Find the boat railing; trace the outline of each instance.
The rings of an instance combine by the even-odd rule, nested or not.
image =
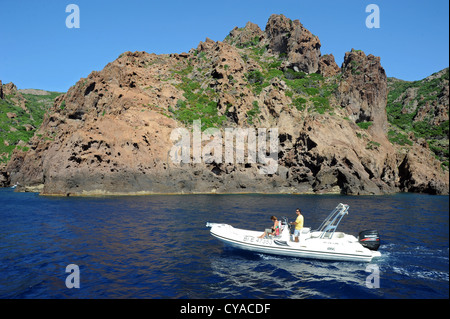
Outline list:
[[[322,223],[318,229],[316,230],[321,233],[320,238],[325,238],[329,239],[333,238],[333,236],[340,222],[344,215],[348,214],[349,205],[340,203],[328,216]]]

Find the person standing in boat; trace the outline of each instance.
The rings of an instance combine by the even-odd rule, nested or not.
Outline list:
[[[299,242],[299,239],[301,231],[303,227],[304,222],[304,218],[302,214],[301,215],[301,211],[298,207],[296,210],[297,217],[295,222],[291,222],[290,224],[295,226],[294,234],[295,242]]]
[[[260,238],[264,238],[265,236],[272,235],[279,235],[280,223],[275,216],[271,216],[271,219],[274,223],[273,227],[269,229],[266,229],[264,233],[260,236],[258,237]]]

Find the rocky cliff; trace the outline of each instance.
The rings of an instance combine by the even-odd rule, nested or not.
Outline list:
[[[64,94],[59,97],[25,150],[16,150],[7,168],[12,183],[19,185],[18,190],[36,190],[44,194],[67,195],[100,194],[198,193],[317,193],[378,194],[406,191],[426,192],[436,194],[448,193],[448,173],[427,147],[416,141],[401,146],[388,140],[390,124],[386,112],[388,88],[386,75],[379,58],[354,49],[345,54],[343,65],[339,67],[331,54],[321,56],[320,41],[297,20],[291,20],[282,15],[271,15],[264,31],[250,21],[244,28],[234,28],[223,41],[206,40],[186,53],[157,55],[144,52],[126,52],[101,70],[81,79]],[[261,174],[262,163],[248,160],[243,163],[220,160],[176,163],[171,155],[174,144],[170,137],[176,128],[186,128],[193,138],[194,120],[201,120],[203,134],[215,126],[224,137],[224,128],[244,128],[249,129],[278,128],[277,169],[274,173]],[[251,151],[248,146],[244,152],[247,157]],[[212,138],[206,135],[203,146]]]
[[[15,149],[26,151],[28,150],[27,143],[34,134],[35,130],[41,125],[43,118],[45,112],[53,105],[54,99],[59,93],[40,90],[18,90],[15,84],[11,82],[3,85],[0,80],[0,187],[9,186],[9,174],[6,170],[6,165],[10,159],[12,154]]]
[[[412,145],[414,142],[422,145],[432,151],[437,159],[442,162],[443,167],[448,170],[449,166],[449,69],[447,68],[429,76],[422,80],[410,82],[400,80],[393,78],[388,78],[388,86],[389,90],[387,107],[388,113],[388,120],[391,125],[388,135],[389,139],[394,143],[400,145]]]

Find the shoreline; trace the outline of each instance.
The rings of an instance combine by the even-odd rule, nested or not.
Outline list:
[[[159,192],[149,191],[127,192],[112,192],[103,190],[85,191],[78,193],[71,193],[69,192],[64,194],[52,193],[42,193],[43,186],[38,186],[36,187],[22,187],[26,189],[18,190],[13,190],[18,193],[36,193],[40,196],[47,197],[77,197],[81,198],[98,197],[114,197],[153,196],[157,195],[162,196],[196,195],[315,195],[319,196],[324,195],[335,195],[350,196],[367,197],[403,194],[420,194],[434,196],[449,196],[449,194],[435,194],[415,192],[404,192],[400,191],[396,192],[377,194],[344,194],[340,192],[219,192],[215,191],[205,192]],[[12,187],[0,187],[3,188],[14,188]]]

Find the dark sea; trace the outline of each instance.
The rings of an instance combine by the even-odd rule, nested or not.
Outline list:
[[[115,197],[46,197],[33,193],[18,193],[10,189],[0,189],[0,299],[7,299],[215,299],[449,299],[449,197],[414,194],[400,194],[384,196],[296,195],[166,195]],[[355,235],[366,229],[376,229],[380,232],[382,257],[369,263],[322,261],[250,253],[226,247],[210,235],[206,222],[227,223],[239,228],[262,230],[271,225],[270,216],[287,217],[294,221],[296,207],[302,208],[306,227],[317,228],[325,217],[341,202],[350,205],[349,214],[341,221],[338,230]],[[75,265],[77,272],[72,268],[66,269],[70,265]],[[79,288],[74,286],[78,277]]]

